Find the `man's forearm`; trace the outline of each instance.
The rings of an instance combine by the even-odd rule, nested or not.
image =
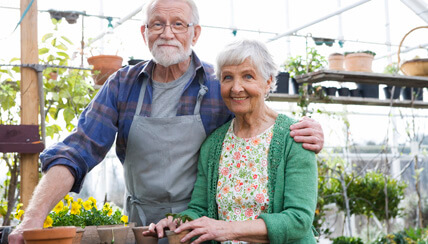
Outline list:
[[[55,206],[70,190],[74,182],[74,178],[66,166],[54,166],[44,175],[39,183],[35,189],[35,190],[29,204],[26,208],[23,221],[21,224],[21,229],[34,228],[39,228],[43,227],[43,223],[45,219],[48,214]]]

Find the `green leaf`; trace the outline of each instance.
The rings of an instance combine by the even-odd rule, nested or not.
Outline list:
[[[71,45],[73,45],[73,42],[72,44],[71,40],[64,36],[62,36],[60,37]]]
[[[63,52],[57,52],[57,54],[67,59],[69,59],[69,55],[67,53]]]
[[[53,33],[49,33],[45,34],[42,38],[42,42],[46,42],[45,41],[53,36]]]
[[[67,51],[68,49],[65,45],[61,43],[62,44],[57,45],[56,47],[61,50]]]
[[[47,48],[43,48],[39,49],[39,55],[41,55],[45,54],[49,52],[49,49]]]
[[[68,125],[75,117],[74,112],[71,108],[65,108],[63,112],[64,119]]]

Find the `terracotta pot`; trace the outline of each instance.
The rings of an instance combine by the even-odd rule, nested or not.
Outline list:
[[[147,226],[140,226],[138,227],[134,227],[132,228],[135,238],[137,244],[157,244],[158,242],[158,238],[149,236],[145,236],[141,233],[144,231],[147,231],[149,227]]]
[[[372,72],[372,62],[374,58],[374,56],[370,54],[364,53],[350,53],[345,56],[345,70],[348,71],[370,72]]]
[[[72,242],[72,244],[81,244],[81,242],[83,235],[85,231],[86,230],[80,227],[77,227],[76,230],[76,234],[73,239]]]
[[[81,242],[81,244],[87,244],[100,243],[100,240],[97,228],[114,227],[123,227],[123,225],[103,225],[101,226],[87,226],[83,229],[85,229]],[[129,229],[127,237],[127,244],[134,244],[135,240],[133,232]],[[135,226],[135,223],[131,222],[128,226],[131,228]]]
[[[100,226],[96,228],[99,236],[100,242],[100,243],[105,244],[111,244],[114,239],[114,244],[126,244],[127,237],[129,229],[129,226],[113,227],[108,227]]]
[[[421,76],[428,77],[428,59],[412,59],[414,60],[410,60],[403,63],[400,68],[404,74],[411,76]]]
[[[49,73],[50,79],[55,80],[57,80],[58,76],[58,73],[56,72],[51,72]]]
[[[187,230],[183,231],[178,234],[172,231],[167,230],[165,231],[167,238],[168,236],[168,243],[171,244],[190,244],[191,240],[189,240],[185,242],[180,242],[181,239],[191,231]]]
[[[94,81],[95,79],[95,84],[99,85],[103,85],[107,78],[115,72],[120,68],[122,67],[122,61],[123,61],[122,57],[113,55],[100,55],[96,56],[93,56],[89,58],[88,59],[88,63],[93,66],[93,70],[95,71],[99,71],[99,73],[93,75]]]
[[[344,69],[344,60],[345,58],[343,54],[338,53],[334,53],[330,55],[329,55],[328,59],[329,67],[330,70],[338,70],[343,71]]]
[[[72,244],[73,238],[76,234],[76,227],[72,226],[65,227],[55,227],[51,228],[39,229],[28,230],[23,232],[23,236],[26,244],[42,244],[40,243],[49,244]]]

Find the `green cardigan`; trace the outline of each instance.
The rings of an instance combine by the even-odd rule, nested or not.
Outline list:
[[[281,114],[277,118],[274,126],[268,159],[268,189],[270,201],[267,212],[258,216],[266,223],[270,243],[317,243],[311,229],[317,200],[317,165],[314,153],[303,149],[301,144],[296,142],[289,135],[289,127],[297,121]],[[217,186],[219,161],[222,149],[222,144],[230,123],[230,121],[212,133],[202,145],[199,158],[197,178],[188,208],[183,213],[195,219],[203,216],[218,219],[216,199],[216,190]]]

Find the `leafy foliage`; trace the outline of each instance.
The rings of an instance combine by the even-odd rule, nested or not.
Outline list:
[[[289,57],[284,64],[284,68],[290,73],[290,77],[294,77],[315,71],[320,69],[326,66],[327,62],[326,58],[319,53],[315,48],[307,48],[306,50],[307,54],[305,58],[300,55],[293,57]]]
[[[361,51],[349,52],[345,52],[344,54],[345,56],[349,54],[356,53],[364,53],[369,54],[373,56],[377,55],[376,54],[375,52],[368,50],[359,50]]]
[[[333,244],[363,244],[363,243],[362,239],[358,237],[353,237],[341,236],[333,239]]]
[[[168,217],[172,217],[174,222],[175,220],[177,224],[177,227],[184,223],[188,221],[192,221],[194,219],[189,216],[184,214],[176,213],[168,213],[165,215],[168,219]]]
[[[420,229],[409,228],[395,233],[379,237],[378,239],[373,242],[373,244],[424,244],[428,243],[428,228]]]

